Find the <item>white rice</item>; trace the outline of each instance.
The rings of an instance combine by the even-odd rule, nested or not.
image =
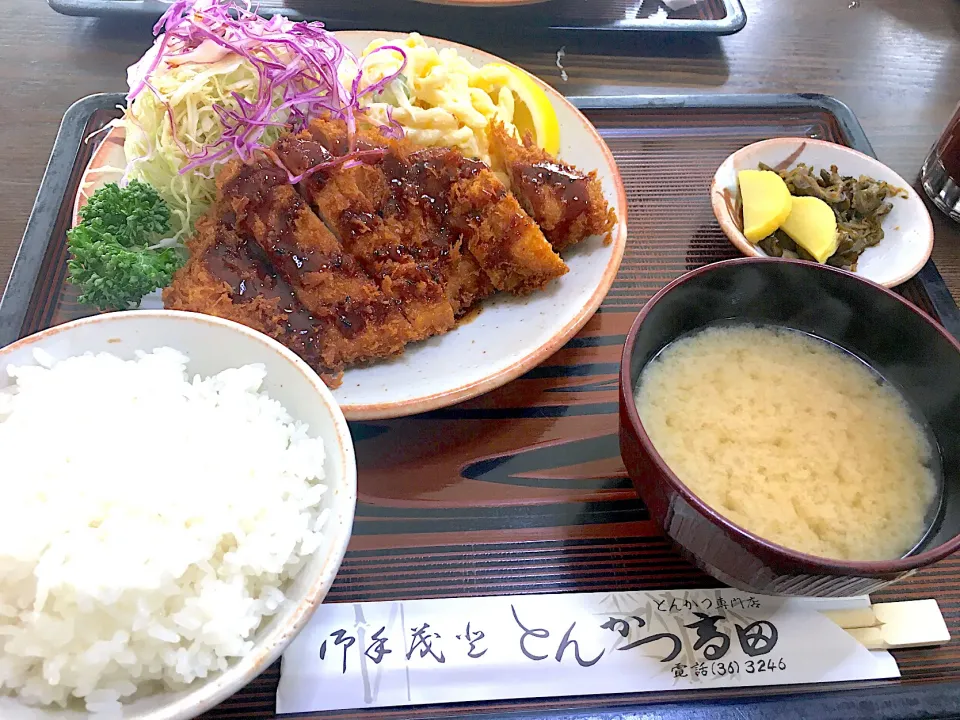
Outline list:
[[[228,370],[208,379],[187,378],[187,357],[166,347],[127,362],[109,354],[86,355],[55,363],[38,354],[39,366],[8,368],[15,383],[0,394],[0,690],[30,704],[63,704],[80,697],[90,713],[117,714],[120,699],[157,686],[177,689],[222,669],[252,648],[251,637],[263,618],[274,613],[284,598],[283,587],[321,542],[324,449],[321,440],[308,437],[306,425],[294,422],[285,409],[260,390],[266,371],[259,364]]]

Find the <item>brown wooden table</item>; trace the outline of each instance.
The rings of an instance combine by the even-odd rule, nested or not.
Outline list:
[[[724,38],[686,38],[640,39],[634,47],[617,48],[618,55],[599,55],[568,45],[564,62],[569,80],[563,81],[555,64],[557,47],[541,39],[523,47],[491,39],[484,48],[513,60],[570,95],[708,92],[816,92],[834,95],[850,105],[860,119],[881,160],[910,180],[960,97],[960,3],[955,0],[814,0],[770,2],[743,0],[749,19],[743,32]],[[39,0],[16,3],[16,11],[0,24],[0,151],[4,157],[0,177],[0,290],[5,284],[62,115],[73,101],[90,93],[125,90],[125,68],[137,59],[152,40],[148,24],[63,17]],[[960,246],[939,242],[933,255],[955,297],[960,298]]]
[[[610,48],[604,57],[568,43],[564,64],[570,79],[563,81],[555,64],[557,47],[540,39],[523,48],[486,40],[482,47],[515,61],[572,95],[657,93],[810,92],[831,94],[848,103],[858,115],[881,158],[910,180],[960,97],[960,0],[863,0],[851,9],[852,0],[745,0],[749,21],[743,32],[723,39],[669,38],[643,39],[633,48]],[[90,93],[125,90],[124,71],[152,41],[147,25],[63,18],[48,9],[40,0],[20,4],[16,23],[0,22],[0,147],[7,161],[0,172],[0,288],[5,282],[61,118],[69,103]],[[629,524],[614,528],[617,542],[598,532],[609,524],[553,528],[555,537],[537,529],[510,531],[509,541],[540,543],[523,556],[509,556],[510,570],[478,574],[470,564],[420,574],[409,569],[439,556],[423,547],[447,543],[444,535],[411,534],[389,557],[378,552],[397,535],[354,534],[353,555],[342,571],[330,599],[338,601],[354,598],[381,576],[397,580],[390,597],[420,596],[412,588],[448,575],[477,577],[472,593],[489,592],[498,579],[534,568],[550,581],[573,566],[591,569],[590,580],[629,587],[668,551],[638,531],[632,516]],[[382,436],[358,427],[358,442],[375,437],[383,450],[362,468],[368,490],[390,490],[389,499],[403,496],[391,458],[388,472],[378,472],[377,457],[394,458],[393,448],[433,432],[447,433],[451,444],[467,444],[463,437],[474,437],[476,424],[423,417],[391,423],[391,435]],[[546,415],[528,418],[518,432],[488,425],[463,457],[487,457],[492,448],[522,450],[560,430],[559,420]],[[914,686],[945,677],[956,680],[957,642],[941,649],[904,652],[898,658]],[[275,666],[240,695],[210,714],[210,718],[270,717],[277,676]],[[955,559],[919,574],[909,591],[919,597],[938,595],[955,628],[958,603],[955,583],[939,594],[940,583],[956,575]],[[960,226],[940,233],[934,257],[956,298],[960,298]],[[615,439],[615,415],[574,417],[572,438]],[[897,685],[860,689],[847,717],[870,718],[872,702],[911,703],[912,699],[890,699]],[[505,553],[490,534],[458,531],[463,542],[473,543],[492,565]],[[591,333],[611,335],[625,332],[628,313],[609,312],[594,323]],[[831,702],[828,713],[811,712],[808,704],[800,715],[791,715],[790,705],[780,705],[782,716],[836,717],[844,701]],[[610,344],[589,351],[591,359],[615,364],[619,350]],[[533,378],[519,392],[534,397],[559,379]],[[592,589],[586,582],[574,578],[564,589]],[[384,716],[409,719],[413,713],[402,708]],[[370,526],[390,518],[371,514],[363,520]],[[609,475],[618,472],[619,458],[603,466]],[[698,717],[721,717],[702,707]],[[619,496],[634,498],[632,490],[621,488]],[[949,222],[936,215],[937,225],[944,230]],[[587,697],[579,706],[588,708],[595,702]],[[556,362],[570,362],[570,352]]]

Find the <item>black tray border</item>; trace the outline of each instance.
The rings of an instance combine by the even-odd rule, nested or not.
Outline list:
[[[725,18],[717,20],[678,20],[664,24],[648,23],[641,19],[633,21],[622,21],[606,25],[588,26],[552,25],[546,28],[546,32],[557,32],[567,34],[596,33],[623,33],[629,35],[637,33],[688,33],[719,36],[734,34],[745,26],[747,19],[741,0],[722,0],[726,10]],[[58,13],[71,16],[92,17],[136,18],[156,21],[168,6],[159,0],[48,0],[49,6]],[[369,29],[369,22],[334,20],[329,23],[330,30]],[[293,8],[284,8],[282,13],[293,21],[318,20],[328,23],[324,18],[310,14],[305,14]]]
[[[503,712],[483,713],[488,720],[741,720],[945,720],[960,717],[960,682],[934,682],[896,684],[850,689],[835,689],[715,700],[653,703],[622,707],[607,706],[600,695],[594,708],[540,712]],[[124,95],[120,93],[90,95],[77,101],[66,111],[59,130],[0,305],[0,347],[17,340],[56,221],[86,129],[88,119],[94,111],[123,105]],[[833,114],[853,147],[872,156],[876,155],[862,127],[851,109],[833,97],[816,94],[736,94],[728,95],[639,95],[616,97],[570,97],[571,102],[583,110],[663,108],[719,109],[736,110],[759,107],[785,110],[818,108]],[[946,329],[960,338],[960,312],[932,259],[917,276]],[[460,718],[461,711],[445,717]]]
[[[0,298],[0,348],[18,339],[46,251],[53,237],[60,208],[69,185],[72,171],[84,137],[88,120],[93,112],[125,103],[125,96],[119,93],[91,95],[78,100],[69,107],[62,120],[32,209],[3,294]]]

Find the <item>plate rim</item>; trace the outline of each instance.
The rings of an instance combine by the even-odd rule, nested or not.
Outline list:
[[[567,323],[552,333],[548,341],[535,348],[509,365],[492,374],[487,373],[478,379],[426,395],[400,400],[361,404],[338,401],[345,416],[352,421],[389,419],[419,414],[451,406],[474,398],[501,387],[532,369],[561,349],[594,315],[609,291],[618,273],[626,247],[627,235],[627,197],[619,168],[609,147],[596,128],[577,106],[556,89],[532,73],[528,73],[551,100],[567,108],[594,140],[610,171],[616,197],[612,205],[617,212],[617,223],[607,247],[611,248],[610,255],[599,282],[588,299]],[[91,167],[109,142],[114,142],[123,128],[115,126],[105,133],[81,174],[73,209],[72,226],[77,220],[80,203]],[[522,70],[518,65],[479,48],[432,36],[420,35],[429,46],[437,42],[441,47],[451,47],[461,52],[479,53],[487,58],[483,62],[497,62]],[[358,39],[373,36],[391,38],[410,34],[373,29],[337,31],[335,36]],[[345,382],[349,371],[347,367],[344,377]]]

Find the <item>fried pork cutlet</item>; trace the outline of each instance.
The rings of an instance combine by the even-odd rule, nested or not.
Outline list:
[[[377,209],[386,192],[386,183],[377,166],[364,164],[346,170],[334,169],[320,181],[317,174],[301,183],[311,203],[325,223],[337,236],[345,249],[378,284],[383,293],[397,303],[412,328],[411,342],[450,330],[455,322],[454,308],[447,296],[444,283],[446,268],[452,260],[449,249],[438,245],[418,246],[415,242],[417,228],[411,223],[405,224],[394,218],[384,218]],[[278,141],[273,149],[277,156],[295,175],[334,157],[323,146],[310,140],[286,137]]]
[[[313,367],[320,370],[327,385],[337,386],[340,367],[336,358],[324,353],[324,346],[319,337],[322,328],[298,300],[292,287],[273,272],[264,258],[258,256],[236,232],[218,222],[214,216],[208,214],[197,221],[195,235],[186,243],[190,254],[188,262],[175,273],[172,284],[163,291],[164,306],[171,309],[197,312],[235,321],[270,336],[295,352]]]
[[[494,289],[523,293],[538,289],[569,270],[546,241],[537,225],[523,210],[498,179],[483,163],[465,158],[454,148],[419,148],[409,142],[385,138],[376,130],[360,128],[357,141],[366,147],[384,146],[387,152],[379,165],[386,178],[388,196],[384,205],[382,189],[378,195],[384,215],[404,221],[408,218],[416,218],[419,224],[426,224],[432,237],[444,242],[460,240],[465,247],[464,256],[471,255],[490,279]],[[316,120],[307,132],[332,152],[342,152],[346,144],[346,128],[343,122]]]
[[[609,242],[610,234],[617,221],[615,212],[607,204],[595,171],[585,174],[574,167],[560,162],[534,144],[528,136],[522,144],[508,134],[502,125],[496,124],[490,131],[491,153],[510,178],[511,189],[523,208],[534,218],[555,250],[559,252],[592,235],[604,235]]]
[[[388,153],[387,140],[376,131],[361,130],[355,138],[361,149],[379,149],[384,151],[363,165],[321,173],[304,183],[303,189],[325,220],[339,235],[364,248],[369,246],[382,264],[384,239],[392,249],[389,259],[411,258],[444,288],[446,298],[455,317],[462,315],[477,301],[493,293],[496,289],[456,234],[435,222],[420,194],[401,179],[408,165],[397,166],[396,156]],[[310,130],[297,138],[285,138],[276,144],[277,153],[296,173],[325,160],[331,160],[348,150],[346,128],[342,123],[317,121]]]
[[[314,317],[326,321],[332,326],[324,338],[327,352],[333,351],[340,364],[350,364],[397,354],[415,335],[396,302],[385,296],[374,282],[340,244],[288,182],[286,174],[266,158],[260,158],[249,164],[234,162],[227,166],[218,177],[221,218],[228,216],[238,229],[257,244],[273,268],[293,287],[298,299]]]
[[[458,317],[480,300],[494,293],[496,289],[490,277],[481,267],[457,231],[452,228],[444,211],[447,187],[428,187],[426,183],[411,182],[407,177],[412,169],[410,163],[400,159],[396,151],[403,147],[405,152],[410,151],[406,143],[395,143],[394,151],[385,154],[379,166],[380,177],[385,181],[387,193],[380,197],[378,205],[380,212],[387,222],[416,228],[408,246],[419,253],[440,251],[446,259],[441,268],[447,296]]]
[[[500,289],[520,294],[535,290],[569,270],[537,225],[489,168],[448,148],[419,149],[406,141],[390,139],[370,128],[360,129],[349,146],[345,123],[317,120],[303,134],[282,137],[273,148],[249,163],[231,162],[217,175],[218,201],[197,224],[196,235],[189,241],[190,259],[163,294],[166,307],[210,314],[240,322],[280,341],[321,372],[328,384],[336,386],[345,366],[401,353],[405,344],[447,331],[474,303]],[[288,183],[287,169],[298,175],[325,162],[333,163],[306,178],[297,189]],[[335,162],[353,149],[364,151],[347,162]],[[568,225],[582,229],[590,219],[579,218]]]
[[[495,289],[525,294],[544,287],[549,281],[566,273],[567,266],[546,240],[540,230],[502,183],[483,163],[464,158],[458,150],[451,148],[428,148],[403,155],[399,152],[388,155],[382,164],[394,189],[394,203],[387,208],[396,207],[399,215],[410,214],[418,203],[436,235],[443,237],[458,237]]]
[[[221,198],[212,210],[197,222],[197,235],[187,243],[191,259],[176,274],[170,287],[164,291],[164,303],[167,308],[195,311],[234,320],[267,334],[293,350],[322,374],[328,385],[337,386],[344,366],[400,353],[413,332],[394,302],[384,297],[287,182],[286,173],[263,158],[250,165],[230,164],[218,177]]]
[[[359,228],[361,235],[379,224],[406,229],[402,251],[428,257],[439,248],[444,262],[433,266],[438,277],[445,283],[457,315],[495,289],[524,293],[543,287],[547,282],[567,272],[567,267],[548,244],[539,229],[485,164],[463,158],[459,151],[447,149],[419,150],[407,142],[385,138],[374,130],[360,130],[357,140],[361,148],[380,147],[385,151],[380,161],[317,173],[305,182],[305,191],[326,222],[343,237],[358,231],[356,209],[361,206],[365,225]],[[276,147],[279,156],[296,173],[346,150],[346,127],[341,121],[318,121],[296,138],[279,141]]]
[[[408,155],[408,185],[432,200],[428,205],[460,235],[470,253],[489,278],[496,289],[525,294],[542,288],[551,280],[568,272],[567,266],[546,240],[540,229],[491,170],[480,162],[466,159],[454,148],[431,148]]]

